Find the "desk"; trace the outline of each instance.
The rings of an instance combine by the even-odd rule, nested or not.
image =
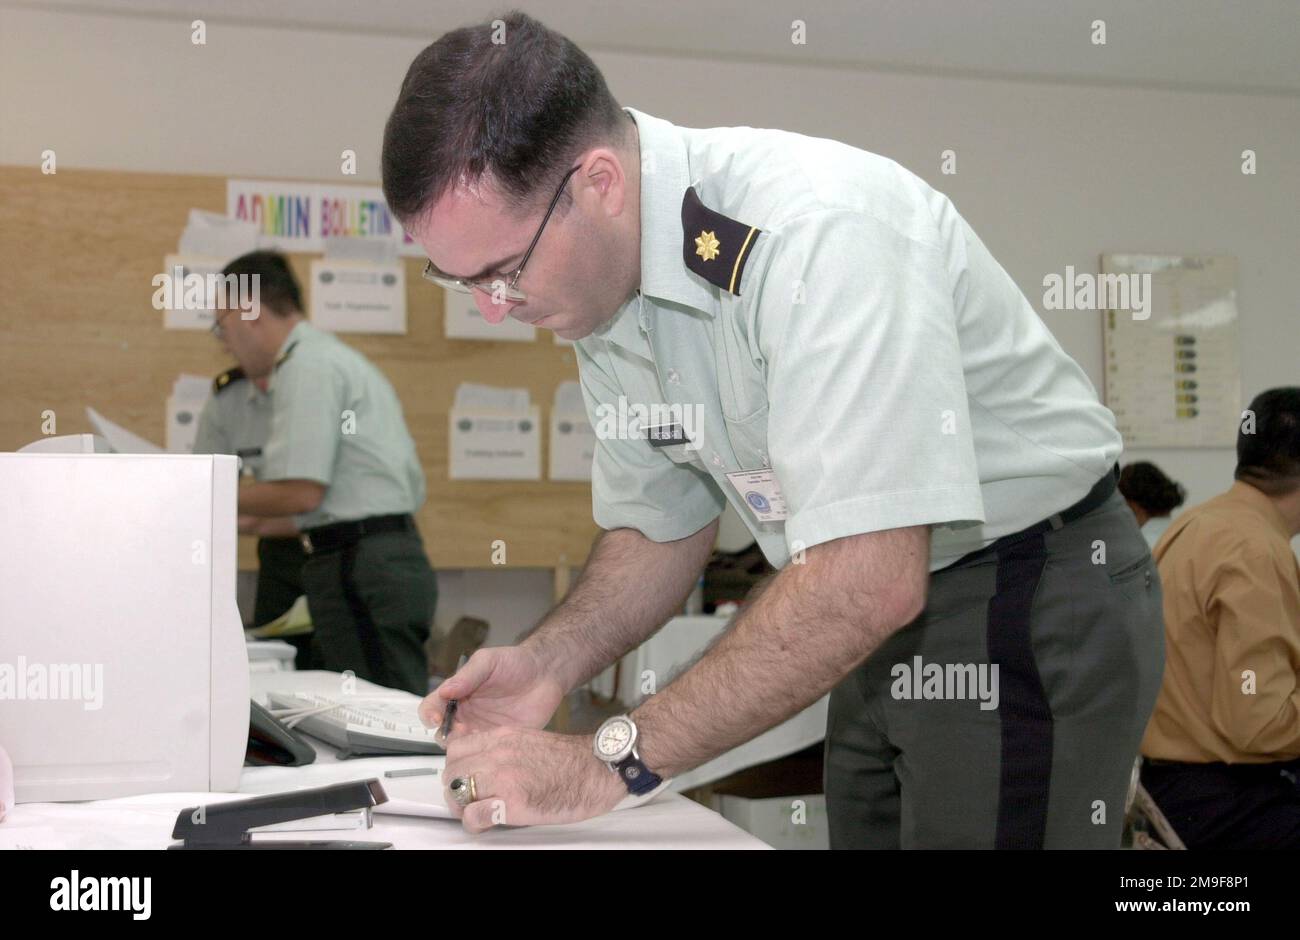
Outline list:
[[[178,812],[187,807],[222,802],[256,794],[281,792],[368,777],[383,779],[384,771],[418,766],[441,765],[445,759],[425,756],[373,758],[339,761],[331,746],[310,738],[318,753],[317,763],[301,767],[245,767],[238,793],[164,793],[78,803],[26,803],[17,805],[0,825],[0,849],[30,848],[95,849],[163,849],[172,843],[171,832]],[[375,813],[373,829],[315,833],[287,832],[259,834],[258,840],[343,839],[390,842],[399,849],[762,849],[768,846],[711,811],[675,793],[665,792],[648,804],[570,825],[490,830],[477,836],[466,833],[458,820],[398,816]],[[317,672],[252,674],[252,694],[265,705],[267,689],[337,691],[339,675]],[[368,685],[357,679],[358,692]]]

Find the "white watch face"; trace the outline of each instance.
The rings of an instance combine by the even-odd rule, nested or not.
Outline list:
[[[615,720],[602,729],[596,743],[598,752],[603,757],[612,759],[628,749],[632,734],[632,727],[629,722],[622,720]]]

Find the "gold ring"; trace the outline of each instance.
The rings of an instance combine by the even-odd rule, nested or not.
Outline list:
[[[450,784],[450,790],[453,798],[460,806],[467,806],[477,800],[476,786],[473,775],[453,778]]]

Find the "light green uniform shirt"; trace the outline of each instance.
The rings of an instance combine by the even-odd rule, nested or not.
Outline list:
[[[1029,303],[946,197],[891,160],[830,140],[759,128],[682,128],[629,108],[639,130],[641,151],[641,288],[602,329],[577,343],[582,386],[597,440],[592,482],[594,518],[602,528],[632,527],[659,542],[698,532],[731,501],[774,566],[783,567],[794,551],[855,534],[932,524],[932,571],[1078,501],[1114,464],[1122,445],[1114,420],[1079,366],[1064,352]],[[686,267],[703,232],[683,231],[683,195],[692,185],[705,207],[756,229],[733,291]],[[600,421],[619,409],[663,403],[698,409],[696,446],[653,447],[645,439],[601,433]],[[761,522],[726,476],[727,472],[771,468],[789,511],[782,522]]]
[[[332,335],[318,330],[304,320],[295,326],[280,349],[269,387],[273,415],[261,478],[267,481],[307,478],[327,486],[323,501],[315,511],[294,517],[300,529],[379,515],[413,513],[422,505],[426,494],[423,472],[405,422],[400,401],[388,380],[370,361]]]
[[[260,480],[271,423],[270,397],[237,370],[232,370],[217,379],[212,395],[205,404],[199,419],[193,452],[197,454],[232,454],[240,457],[240,472]]]

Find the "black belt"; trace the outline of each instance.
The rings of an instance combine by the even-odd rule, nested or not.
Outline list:
[[[999,549],[1039,534],[1061,528],[1100,507],[1117,489],[1118,465],[1114,465],[1091,489],[1082,499],[1061,512],[1053,515],[1023,530],[1001,537],[986,547],[967,554],[944,568],[953,568],[983,556],[995,556]]]
[[[408,514],[395,514],[367,518],[362,520],[339,522],[304,530],[298,537],[305,552],[310,555],[338,549],[358,541],[366,536],[384,533],[417,531],[413,517]]]

